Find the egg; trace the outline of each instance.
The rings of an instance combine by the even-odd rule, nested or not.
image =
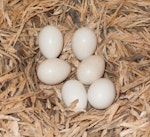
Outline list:
[[[78,28],[80,29],[76,30],[72,38],[72,50],[76,57],[80,60],[82,60],[93,54],[96,49],[96,48],[97,41],[95,33],[91,29],[86,27],[81,27],[83,28]]]
[[[55,58],[59,56],[62,50],[63,46],[63,38],[62,34],[58,28],[54,26],[50,25],[45,26],[40,32],[39,35],[39,48],[42,54],[47,58]]]
[[[86,109],[87,103],[87,95],[86,90],[82,83],[80,81],[74,80],[70,80],[66,82],[65,82],[62,88],[61,92],[62,98],[66,106],[70,106],[72,102],[78,99],[78,104],[77,102],[76,108],[85,109]]]
[[[66,61],[56,58],[49,58],[51,59],[47,59],[40,64],[37,69],[37,75],[40,81],[46,84],[55,85],[53,84],[58,84],[63,81],[67,78],[71,71],[71,67],[70,66]]]
[[[88,95],[88,100],[91,105],[92,106],[97,109],[104,109],[110,106],[113,102],[115,98],[115,87],[112,81],[108,79],[104,78],[101,78],[92,83],[88,90],[87,97]]]
[[[78,80],[80,80],[83,84],[88,85],[89,85],[96,80],[103,76],[103,75],[105,68],[105,62],[103,58],[103,57],[96,55],[92,55],[82,61],[79,65],[77,69],[77,73],[76,73]]]

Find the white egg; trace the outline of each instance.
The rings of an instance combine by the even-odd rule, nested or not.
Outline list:
[[[65,61],[57,58],[50,58],[52,59],[47,59],[39,65],[37,71],[37,75],[40,80],[41,81],[46,84],[48,84],[52,85],[57,84],[63,81],[67,78],[70,73],[71,69],[70,65]]]
[[[109,79],[103,78],[101,78],[92,83],[90,87],[89,86],[88,95],[88,100],[91,105],[92,106],[97,109],[104,109],[110,106],[113,102],[115,98],[115,87],[113,83]]]
[[[78,99],[78,104],[77,102],[76,108],[86,109],[87,103],[87,94],[85,88],[82,83],[76,80],[70,80],[66,82],[65,83],[62,88],[61,92],[62,98],[66,106],[72,105],[71,104],[72,102]]]
[[[59,56],[62,50],[63,46],[63,38],[62,34],[58,28],[54,26],[50,25],[48,25],[44,27],[39,34],[39,47],[42,54],[47,58],[54,58]]]
[[[105,68],[105,62],[103,58],[103,57],[96,55],[92,55],[82,61],[80,64],[77,69],[77,76],[78,80],[80,80],[83,84],[88,85],[89,85],[96,80],[103,76],[103,75]]]
[[[80,60],[82,60],[93,54],[96,49],[97,40],[96,37],[95,33],[89,28],[83,27],[81,28],[76,31],[75,32],[72,38],[72,49],[76,57]]]

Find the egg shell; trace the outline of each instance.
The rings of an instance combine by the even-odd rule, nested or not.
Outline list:
[[[102,57],[98,55],[92,55],[82,61],[79,65],[77,69],[77,76],[78,80],[80,80],[83,84],[88,85],[89,85],[96,80],[103,76],[103,75],[105,68],[105,62],[103,58],[104,57]]]
[[[76,30],[72,38],[72,49],[76,57],[80,60],[82,60],[93,54],[96,49],[97,40],[96,37],[95,33],[91,29],[86,27],[81,27],[83,28],[78,28],[80,29]]]
[[[56,58],[50,58],[52,59],[47,59],[39,65],[37,71],[37,75],[40,80],[41,81],[46,84],[48,84],[52,85],[57,84],[63,81],[67,78],[71,71],[71,67],[70,66],[66,61]]]
[[[61,92],[62,98],[66,106],[70,106],[72,102],[76,100],[77,98],[78,100],[78,104],[77,102],[76,108],[85,109],[86,109],[87,103],[87,95],[86,90],[82,83],[76,80],[70,80],[66,82],[65,82],[62,88]]]
[[[104,78],[101,78],[92,83],[88,90],[88,100],[91,105],[92,106],[97,109],[104,109],[110,106],[113,102],[115,98],[115,87],[112,81],[108,79]]]
[[[42,54],[47,58],[54,58],[59,56],[62,50],[63,46],[63,38],[62,34],[58,28],[54,26],[50,25],[48,25],[44,27],[39,34],[39,47]]]

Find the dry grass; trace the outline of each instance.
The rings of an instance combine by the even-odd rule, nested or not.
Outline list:
[[[150,0],[144,0],[71,0],[0,0],[0,137],[101,137],[150,137]],[[87,111],[78,110],[74,111],[71,107],[67,109],[61,100],[60,91],[63,83],[58,85],[52,86],[42,84],[37,78],[36,71],[37,66],[44,58],[39,51],[38,44],[38,34],[44,25],[51,24],[58,26],[64,35],[64,48],[60,57],[68,61],[72,66],[72,72],[69,78],[75,78],[76,68],[80,62],[74,56],[70,48],[70,43],[73,32],[78,28],[82,26],[88,26],[94,30],[98,39],[98,46],[95,54],[102,54],[107,64],[104,77],[109,77],[115,84],[117,95],[114,104],[106,110],[95,110],[88,105]]]

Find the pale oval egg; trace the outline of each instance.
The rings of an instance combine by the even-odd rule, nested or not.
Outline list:
[[[77,102],[76,108],[85,109],[86,109],[87,103],[87,95],[86,90],[82,83],[76,80],[70,80],[66,82],[65,82],[62,88],[61,92],[62,98],[66,106],[70,106],[72,102],[78,99],[78,104]]]
[[[57,27],[50,25],[45,26],[40,32],[39,35],[39,47],[42,54],[47,58],[54,58],[59,56],[62,50],[63,46],[63,37],[61,32],[60,31]]]
[[[105,62],[103,58],[103,57],[96,55],[92,55],[82,61],[79,65],[77,69],[77,76],[78,80],[80,80],[83,84],[88,85],[89,85],[96,80],[103,76],[103,75],[105,68]]]
[[[70,66],[66,61],[56,58],[50,58],[52,59],[47,59],[40,64],[37,69],[37,75],[41,82],[43,82],[43,83],[52,85],[57,84],[65,80],[69,75],[71,71],[71,67]]]
[[[104,78],[101,78],[97,80],[91,84],[91,87],[90,85],[87,95],[88,93],[88,100],[91,105],[92,106],[97,109],[104,109],[110,106],[113,102],[115,98],[115,87],[112,81],[108,79]]]
[[[97,41],[95,33],[91,29],[86,27],[81,27],[83,28],[78,28],[80,29],[76,30],[72,38],[72,50],[76,57],[80,60],[82,60],[93,54],[96,49],[96,48]]]

